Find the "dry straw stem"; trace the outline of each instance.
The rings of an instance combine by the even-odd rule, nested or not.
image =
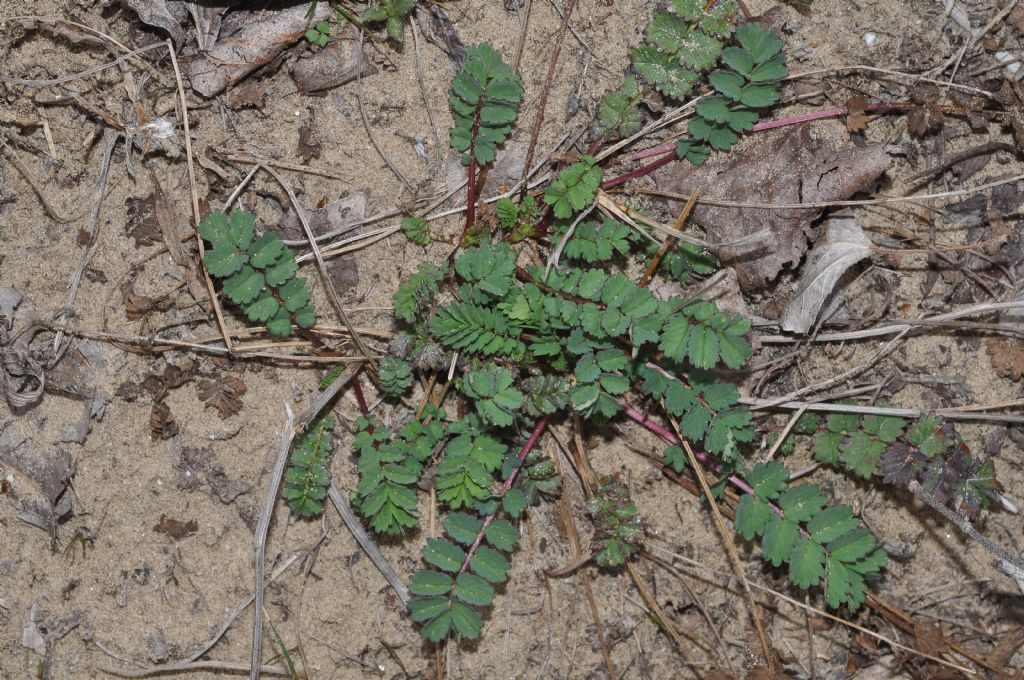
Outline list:
[[[355,330],[342,304],[328,272],[319,247],[316,242],[303,208],[291,188],[272,167],[260,165],[265,170],[275,178],[288,195],[309,241],[309,245],[316,260],[322,281],[335,308],[344,325],[348,330],[358,350],[373,366],[376,362],[374,358],[360,336]]]
[[[592,581],[589,572],[585,566],[579,569],[595,626],[596,634],[609,678],[616,678],[617,674],[610,655],[599,610],[593,594]],[[558,501],[558,511],[561,515],[563,524],[567,527],[571,550],[572,562],[581,557],[583,552],[578,528],[570,506],[567,490],[564,489]],[[558,474],[564,478],[565,474],[561,456],[556,455],[548,455],[555,461]],[[590,482],[581,471],[580,476],[585,493],[589,498],[590,492]],[[558,448],[564,451],[564,447],[552,431],[552,437],[555,441]],[[583,450],[577,443],[576,456]],[[575,429],[575,437],[579,440],[579,430]]]
[[[704,496],[711,510],[721,537],[735,572],[741,583],[746,596],[749,614],[756,630],[768,668],[774,672],[775,666],[775,656],[762,622],[758,609],[758,605],[754,599],[750,584],[744,572],[743,566],[732,539],[732,534],[728,531],[720,510],[708,483],[704,472],[688,440],[683,437],[677,421],[670,413],[669,420],[677,437],[687,454],[691,466],[701,486]]]
[[[823,334],[819,334],[809,337],[795,337],[784,335],[759,335],[758,340],[763,344],[790,344],[806,342],[842,342],[903,333],[916,328],[949,324],[958,319],[988,313],[1024,308],[1024,299],[1000,302],[986,302],[921,319],[909,320],[896,320],[879,327],[857,331]],[[1016,332],[1024,332],[1023,328]]]
[[[200,261],[206,252],[203,240],[198,231],[198,227],[202,219],[200,212],[199,201],[191,142],[189,115],[181,73],[179,68],[173,43],[169,38],[166,43],[172,62],[182,115],[182,120],[188,173],[195,234]],[[204,266],[202,270],[209,296],[225,346],[230,354],[232,348],[230,337],[210,275]]]

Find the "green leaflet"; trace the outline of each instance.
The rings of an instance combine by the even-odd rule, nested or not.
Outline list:
[[[290,458],[285,474],[285,482],[282,494],[293,513],[300,517],[306,518],[319,515],[323,508],[322,501],[327,496],[326,488],[332,483],[325,464],[332,447],[331,431],[335,423],[332,416],[322,416],[313,421],[296,440]]]
[[[404,42],[404,19],[416,5],[416,0],[381,0],[379,5],[364,10],[360,18],[362,22],[367,24],[384,23],[386,32],[389,38],[399,43]]]
[[[592,156],[584,156],[580,161],[561,170],[558,176],[546,190],[544,196],[544,202],[552,207],[554,215],[561,219],[569,218],[573,213],[581,211],[593,202],[600,184],[603,172]]]

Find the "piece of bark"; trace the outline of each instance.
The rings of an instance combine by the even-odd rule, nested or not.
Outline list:
[[[791,204],[843,200],[868,187],[890,167],[892,162],[880,145],[857,147],[850,145],[838,148],[812,135],[807,126],[757,134],[743,141],[730,152],[699,166],[678,161],[655,172],[653,178],[661,189],[688,196],[694,189],[699,189],[703,197],[747,203],[778,203]],[[698,204],[689,218],[705,229],[709,242],[724,244],[740,241],[767,228],[772,237],[737,246],[725,245],[714,250],[723,265],[735,267],[740,287],[745,291],[762,288],[777,277],[784,267],[796,265],[808,248],[808,225],[822,213],[821,208],[767,209],[720,207]],[[682,203],[671,199],[668,210],[678,212]]]

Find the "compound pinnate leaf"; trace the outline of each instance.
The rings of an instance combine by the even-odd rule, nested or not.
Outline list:
[[[762,534],[774,514],[770,506],[753,495],[745,494],[741,499],[736,511],[734,526],[736,531],[742,535],[744,539],[751,540],[756,536]]]
[[[746,473],[746,479],[760,498],[767,500],[777,498],[788,486],[788,473],[783,465],[777,461],[772,461],[768,463],[758,463]]]
[[[447,611],[449,607],[448,597],[418,597],[410,600],[409,605],[410,615],[413,620],[418,622],[427,621],[436,617]],[[449,580],[448,589],[452,588]]]
[[[843,505],[837,505],[825,509],[819,512],[807,523],[806,527],[813,540],[819,543],[826,544],[853,530],[859,526],[859,520],[853,516],[851,507]]]
[[[200,236],[215,245],[224,244],[229,244],[230,240],[230,230],[227,215],[221,211],[216,211],[207,215],[200,223],[198,230]]]
[[[791,488],[779,496],[778,505],[784,512],[786,519],[796,523],[808,521],[826,505],[827,501],[817,485],[803,484]]]
[[[783,46],[782,40],[778,38],[774,31],[761,28],[758,23],[745,23],[736,27],[736,37],[742,46],[750,52],[755,63],[762,63],[779,53]]]
[[[452,606],[451,613],[452,624],[460,636],[469,639],[478,639],[482,626],[482,619],[479,614],[468,606],[460,602],[454,602]]]
[[[267,232],[250,245],[248,249],[249,262],[254,268],[263,269],[278,259],[284,250],[285,246],[278,235],[274,232]]]
[[[264,275],[246,264],[235,274],[225,281],[223,290],[236,304],[245,305],[256,299],[263,288],[265,282]]]
[[[754,59],[751,53],[743,48],[735,47],[727,47],[722,51],[721,58],[724,63],[741,74],[749,76],[754,66]]]
[[[424,638],[431,642],[437,643],[446,638],[452,629],[452,612],[449,608],[431,621],[422,629],[421,633]]]
[[[238,251],[236,247],[228,243],[220,243],[204,254],[204,264],[212,276],[219,277],[226,277],[240,270],[247,260],[246,255]]]
[[[875,539],[871,532],[865,528],[859,527],[850,531],[828,544],[828,550],[832,557],[845,563],[854,562],[866,556],[876,545]]]
[[[263,291],[259,298],[245,309],[246,314],[251,321],[266,322],[274,316],[281,306],[269,291]]]
[[[789,575],[790,582],[799,587],[805,589],[818,584],[821,579],[825,574],[825,552],[821,545],[798,534],[789,559],[790,564]]]
[[[527,506],[527,499],[524,493],[520,490],[516,488],[512,488],[507,491],[502,499],[502,508],[513,518],[518,517],[524,511]]]
[[[253,215],[247,211],[235,210],[228,217],[230,241],[237,247],[242,250],[247,250],[251,242],[255,225],[255,221]]]

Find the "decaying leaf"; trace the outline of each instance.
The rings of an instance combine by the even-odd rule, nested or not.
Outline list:
[[[985,340],[986,352],[989,356],[994,370],[997,374],[1018,382],[1024,377],[1024,341],[1015,338],[994,336]]]
[[[172,260],[181,270],[189,291],[198,304],[208,313],[212,313],[212,305],[209,298],[209,293],[197,270],[195,260],[186,253],[182,245],[183,239],[188,233],[180,216],[173,203],[161,188],[161,183],[154,173],[150,173],[154,186],[155,212],[164,244],[167,248]]]
[[[34,437],[28,437],[16,431],[16,427],[12,422],[0,439],[0,476],[6,483],[6,493],[14,499],[17,516],[24,521],[47,531],[53,535],[57,521],[69,515],[72,509],[72,497],[66,491],[75,471],[70,454],[64,450],[45,447]]]
[[[173,2],[169,3],[165,0],[121,0],[123,4],[136,13],[143,23],[165,30],[180,49],[185,39],[185,32],[182,26],[186,18],[183,13],[184,9],[181,3]],[[177,11],[180,15],[176,17],[172,9]]]
[[[843,200],[866,188],[888,169],[892,162],[880,145],[834,147],[827,141],[814,137],[806,126],[758,134],[742,141],[727,155],[722,154],[698,167],[686,162],[674,163],[654,173],[658,186],[685,197],[699,187],[702,197],[741,202],[797,204],[813,202]],[[785,266],[798,264],[807,249],[806,226],[822,212],[820,208],[792,209],[756,209],[697,205],[690,218],[705,229],[711,242],[724,244],[747,241],[746,245],[718,247],[715,252],[723,264],[734,267],[740,284],[745,292],[762,287],[774,279]],[[749,237],[768,228],[772,238],[749,242]],[[672,200],[669,207],[670,212],[678,212],[682,203]]]
[[[925,84],[916,86],[911,92],[911,98],[916,105],[907,115],[907,125],[911,133],[919,137],[939,129],[944,122],[944,113],[941,105],[938,101],[940,95],[938,89],[934,86]]]
[[[182,386],[194,377],[195,363],[191,360],[186,360],[179,366],[167,363],[162,372],[154,372],[147,375],[139,385],[149,393],[155,401],[162,401],[169,390]]]
[[[831,219],[824,225],[824,239],[815,245],[802,272],[797,288],[797,294],[784,311],[780,323],[784,330],[799,333],[806,333],[813,325],[825,302],[832,292],[837,281],[851,267],[872,253],[872,244],[854,217],[844,216]]]
[[[365,215],[368,199],[368,191],[354,191],[322,207],[315,209],[305,208],[305,215],[313,234],[319,236],[331,232],[338,234],[347,229],[355,230]],[[290,210],[282,217],[278,231],[284,240],[303,240],[307,238],[294,210]]]
[[[360,76],[364,77],[376,73],[376,67],[366,58],[359,41],[359,30],[350,25],[337,36],[333,36],[326,47],[297,62],[292,70],[292,76],[300,92],[313,92],[325,90],[345,84]]]
[[[201,381],[197,387],[198,396],[203,401],[207,408],[215,408],[223,420],[237,413],[242,405],[241,395],[245,394],[247,388],[245,382],[239,374],[232,372],[219,374],[212,379]]]
[[[154,532],[162,533],[168,535],[176,540],[180,540],[196,534],[198,531],[198,523],[195,519],[184,522],[161,514],[159,521],[153,528]]]
[[[258,7],[250,11],[234,11],[225,16],[220,28],[220,37],[213,47],[187,62],[186,68],[193,89],[203,96],[211,97],[278,58],[285,49],[303,38],[305,31],[319,21],[327,19],[332,11],[328,2],[317,4],[312,16],[307,17],[308,2],[273,12],[267,12]]]
[[[173,305],[173,299],[165,296],[158,299],[136,293],[133,284],[130,282],[121,287],[121,292],[127,320],[138,320],[156,311],[165,311]]]
[[[151,432],[151,438],[153,442],[169,439],[178,434],[179,428],[176,421],[167,404],[161,401],[157,401],[152,404],[151,412],[149,421]]]
[[[160,228],[156,215],[155,195],[152,193],[142,198],[129,197],[125,202],[127,213],[126,231],[134,239],[136,248],[151,245],[159,241],[161,237]]]

